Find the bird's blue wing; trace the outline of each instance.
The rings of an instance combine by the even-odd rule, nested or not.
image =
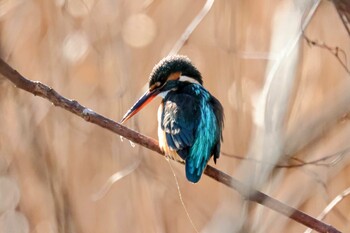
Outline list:
[[[195,138],[196,129],[198,125],[200,110],[199,111],[200,103],[194,97],[188,94],[174,94],[174,96],[170,92],[164,100],[162,116],[162,120],[161,124],[162,128],[165,132],[167,142],[170,149],[175,150],[179,154],[182,159],[186,160],[188,154],[189,148],[193,145]]]

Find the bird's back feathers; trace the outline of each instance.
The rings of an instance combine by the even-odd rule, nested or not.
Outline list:
[[[188,180],[194,183],[199,181],[209,159],[213,154],[215,161],[219,156],[221,139],[222,121],[223,117],[221,104],[206,90],[200,84],[190,84],[180,90],[172,91],[164,98],[162,115],[160,124],[165,133],[168,146],[170,149],[176,151],[179,156],[186,161],[186,176]]]

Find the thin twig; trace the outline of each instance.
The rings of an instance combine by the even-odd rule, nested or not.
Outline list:
[[[323,220],[330,211],[339,203],[346,197],[350,195],[350,187],[349,187],[340,194],[333,199],[322,212],[317,218],[318,219]]]
[[[324,42],[319,42],[315,40],[310,39],[308,36],[307,37],[304,31],[303,32],[303,37],[309,46],[315,46],[324,49],[328,50],[331,54],[335,56],[335,58],[339,61],[340,65],[344,68],[347,73],[350,74],[350,69],[347,64],[348,63],[347,59],[347,55],[344,50],[338,47],[339,46],[333,47],[332,47],[328,45]],[[339,56],[342,55],[343,57],[343,59]],[[344,58],[344,62],[343,60]]]
[[[101,188],[95,193],[91,196],[92,201],[97,201],[103,198],[109,191],[114,183],[120,180],[133,172],[139,166],[141,162],[141,158],[138,159],[138,160],[134,162],[130,165],[120,171],[119,171],[115,173],[111,176],[109,178]]]
[[[0,58],[0,74],[13,83],[19,88],[48,100],[53,104],[75,114],[87,121],[107,129],[157,153],[164,155],[159,146],[157,140],[143,135],[111,120],[83,106],[76,101],[65,98],[53,89],[37,81],[32,81],[25,78]],[[237,191],[245,198],[251,201],[261,204],[282,214],[306,226],[323,233],[340,233],[337,229],[312,217],[269,196],[259,191],[253,189],[241,183],[237,180],[223,172],[208,165],[205,170],[204,173],[213,179]]]
[[[347,0],[333,0],[333,4],[334,4],[336,8],[340,18],[350,38],[350,2]]]
[[[332,47],[323,42],[319,42],[315,40],[310,39],[305,33],[306,26],[305,28],[303,25],[301,26],[302,36],[305,40],[309,46],[315,46],[324,49],[328,50],[331,54],[333,54],[348,74],[350,74],[350,70],[348,66],[347,55],[344,50],[338,47],[339,46],[333,47]],[[340,11],[345,6],[340,6],[341,4],[339,0],[332,0],[335,5],[342,21],[343,22],[346,29],[349,30],[346,25]],[[343,56],[344,60],[344,62],[340,56],[339,57],[340,53]],[[349,35],[350,35],[350,33],[348,30]]]
[[[334,153],[333,154],[321,157],[321,158],[310,161],[304,161],[298,158],[292,157],[289,159],[297,162],[297,164],[276,164],[276,165],[271,163],[253,158],[244,157],[237,155],[230,154],[225,152],[221,152],[222,155],[240,160],[250,161],[261,164],[268,164],[273,166],[274,165],[276,169],[277,168],[283,168],[288,169],[293,168],[297,168],[309,165],[321,166],[328,167],[336,165],[344,156],[349,150],[350,152],[350,147],[341,151]]]
[[[178,53],[179,51],[187,41],[189,37],[209,11],[211,8],[214,2],[214,0],[206,0],[206,2],[202,9],[201,10],[191,22],[187,27],[181,36],[176,42],[171,51],[170,51],[168,55],[173,55]]]
[[[323,220],[330,211],[339,203],[346,197],[350,195],[350,187],[346,188],[341,194],[337,195],[326,207],[322,212],[316,219]],[[312,231],[313,230],[309,228],[303,233],[311,233]]]
[[[188,211],[184,201],[182,195],[178,180],[174,170],[171,164],[170,158],[168,156],[166,159],[174,177],[177,188],[178,193],[180,200],[181,203],[183,207],[187,217],[195,232],[198,233],[200,233],[199,232],[191,216]]]

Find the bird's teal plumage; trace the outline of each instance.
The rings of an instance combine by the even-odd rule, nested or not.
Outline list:
[[[199,122],[195,134],[195,139],[193,144],[189,151],[188,156],[186,160],[186,175],[187,179],[194,183],[198,182],[213,152],[213,149],[220,140],[219,123],[215,115],[212,104],[210,104],[211,96],[203,87],[197,84],[192,84],[191,87],[194,92],[199,100],[200,105],[199,107],[200,111]]]
[[[205,89],[200,84],[190,83],[177,84],[178,89],[169,92],[164,99],[162,120],[161,125],[166,134],[167,143],[170,149],[176,151],[185,162],[186,177],[190,181],[195,183],[198,182],[211,156],[214,155],[214,161],[219,157],[222,122],[222,108],[219,102]],[[214,108],[219,108],[216,112]]]
[[[219,157],[222,138],[223,118],[223,108],[219,101],[204,88],[201,74],[186,56],[175,55],[163,59],[154,67],[149,80],[149,89],[131,108],[124,116],[121,122],[124,122],[135,114],[152,99],[158,95],[163,97],[162,103],[159,108],[158,113],[158,118],[159,124],[158,135],[161,148],[167,155],[174,158],[178,155],[185,161],[186,176],[188,180],[194,183],[198,182],[211,156],[214,156],[214,163]]]

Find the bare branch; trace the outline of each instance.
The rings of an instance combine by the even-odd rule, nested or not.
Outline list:
[[[297,168],[309,165],[311,165],[329,167],[336,165],[339,161],[341,161],[345,154],[349,151],[350,151],[350,147],[340,151],[332,154],[321,157],[321,158],[309,161],[304,161],[298,158],[294,157],[289,158],[289,160],[293,160],[296,161],[296,164],[275,164],[253,158],[238,156],[240,155],[235,155],[224,152],[221,152],[222,155],[232,158],[240,160],[252,161],[256,163],[264,164],[268,164],[272,166],[275,166],[275,168],[286,168],[288,169],[293,168]]]
[[[350,38],[350,2],[347,0],[333,0],[333,4],[334,4],[336,8],[342,22]]]
[[[338,47],[339,46],[333,47],[332,47],[323,42],[319,42],[315,40],[311,40],[310,38],[306,36],[305,32],[303,30],[303,37],[306,41],[309,46],[315,46],[324,49],[328,50],[332,55],[334,55],[341,65],[346,71],[349,75],[350,73],[350,69],[347,65],[348,61],[347,60],[347,55],[344,50]],[[342,55],[343,57],[343,59],[339,56]]]
[[[323,220],[330,211],[339,203],[346,197],[350,195],[350,187],[346,188],[341,194],[337,195],[326,207],[322,212],[316,219]],[[311,233],[312,231],[311,229],[307,229],[304,233]]]
[[[105,184],[100,188],[100,190],[92,195],[91,198],[94,201],[96,201],[103,198],[108,192],[111,188],[114,183],[128,175],[134,171],[138,167],[141,162],[141,161],[140,157],[138,160],[133,163],[122,170],[115,173],[111,176],[109,178]]]
[[[346,197],[350,195],[350,187],[349,187],[340,194],[335,197],[327,206],[318,217],[318,219],[323,220],[330,211],[339,203]]]
[[[75,114],[87,121],[99,126],[107,129],[132,141],[140,145],[158,153],[164,155],[159,146],[157,140],[143,135],[113,121],[83,106],[76,101],[65,98],[53,89],[37,81],[32,81],[25,78],[0,58],[0,74],[13,83],[19,88],[48,100],[55,105]],[[246,199],[263,205],[284,215],[310,228],[323,233],[340,233],[337,229],[314,218],[267,195],[259,191],[253,189],[241,183],[237,180],[223,172],[208,165],[205,170],[204,173],[213,179],[239,192]]]
[[[214,2],[214,0],[206,0],[206,2],[205,4],[201,10],[191,22],[187,27],[181,36],[176,42],[172,49],[169,53],[168,55],[173,55],[179,52],[179,51],[187,41],[189,37],[192,33],[197,27],[198,25],[207,14],[211,8]]]

